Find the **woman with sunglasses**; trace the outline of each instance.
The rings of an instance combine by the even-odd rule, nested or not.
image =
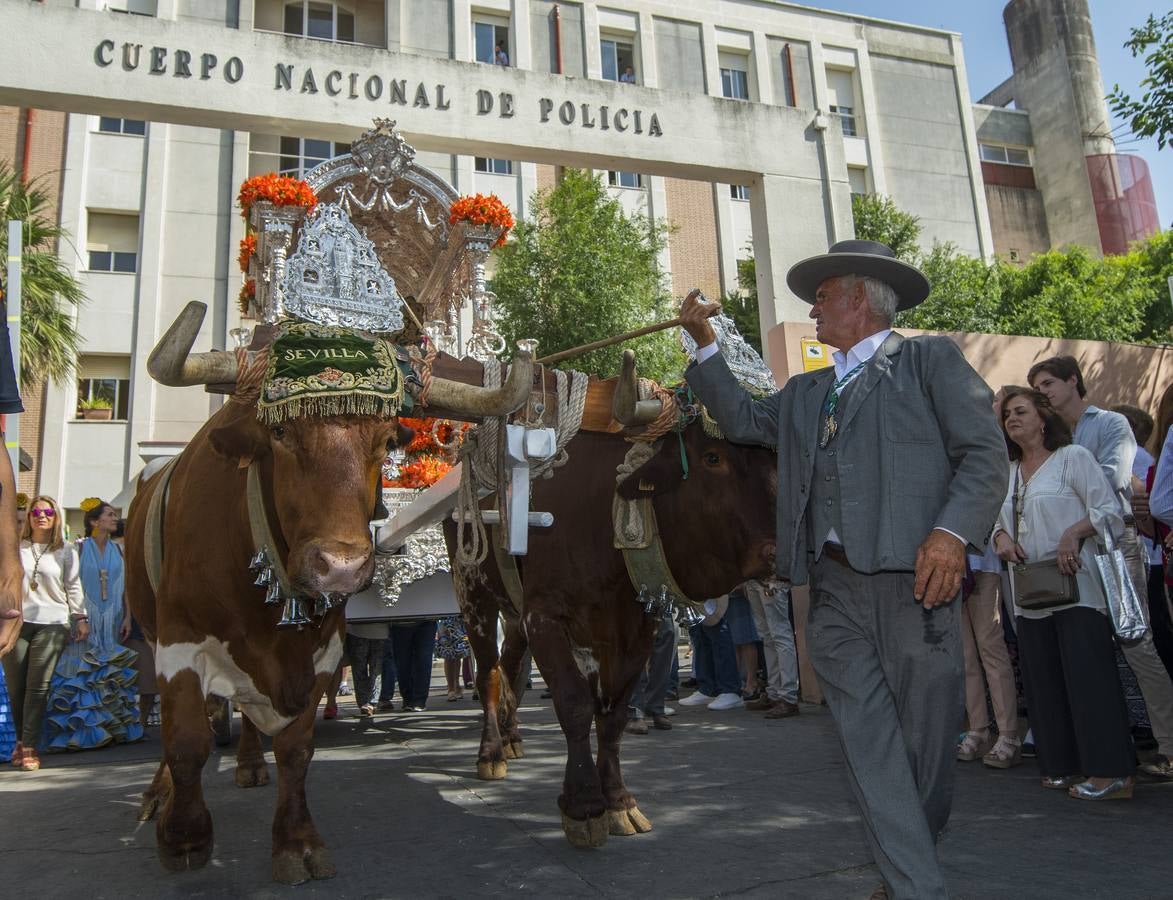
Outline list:
[[[133,742],[143,738],[143,729],[137,712],[138,690],[134,665],[136,653],[120,643],[120,628],[125,618],[123,606],[124,570],[121,547],[112,539],[120,520],[114,507],[96,498],[81,502],[87,538],[79,544],[80,576],[90,628],[89,641],[68,646],[60,657],[51,683],[47,717],[47,748],[51,750],[78,750],[99,748],[113,742]]]
[[[41,767],[36,748],[41,735],[51,677],[61,653],[72,633],[75,640],[83,642],[88,639],[90,629],[80,578],[79,560],[74,546],[64,543],[61,510],[52,498],[40,495],[30,502],[29,514],[21,533],[20,554],[24,566],[23,623],[14,649],[2,659],[19,740],[12,756],[13,765],[33,772]]]

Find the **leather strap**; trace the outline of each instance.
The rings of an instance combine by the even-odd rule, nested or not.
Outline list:
[[[163,557],[163,520],[170,480],[181,455],[176,455],[169,460],[159,472],[160,479],[149,500],[144,531],[144,559],[149,582],[153,593],[157,596],[160,582]]]
[[[522,581],[515,557],[503,549],[498,534],[492,534],[489,542],[492,548],[496,564],[511,605],[513,615],[520,619],[524,608],[524,594]],[[492,530],[499,531],[500,525],[490,526]]]
[[[264,501],[260,477],[259,464],[256,460],[248,466],[246,494],[249,524],[252,537],[254,553],[264,549],[271,567],[284,596],[289,597],[293,594],[285,568],[278,553]]]
[[[630,580],[637,594],[645,587],[650,591],[655,591],[663,584],[678,600],[699,608],[702,604],[689,598],[674,579],[664,553],[654,507],[650,497],[642,497],[635,501],[639,506],[641,515],[648,526],[650,541],[646,548],[626,547],[621,549]]]

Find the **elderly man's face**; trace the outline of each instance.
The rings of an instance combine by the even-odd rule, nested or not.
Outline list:
[[[816,291],[815,300],[809,315],[816,322],[816,334],[819,341],[844,351],[848,350],[866,335],[858,335],[866,303],[862,285],[850,276],[842,276],[828,279],[821,283]]]

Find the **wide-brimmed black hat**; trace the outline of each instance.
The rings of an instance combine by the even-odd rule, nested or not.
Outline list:
[[[787,275],[787,285],[796,295],[807,303],[814,304],[817,287],[827,279],[849,275],[873,277],[890,285],[898,296],[898,310],[910,309],[923,301],[930,291],[929,282],[922,272],[915,267],[898,259],[888,246],[878,242],[865,240],[846,240],[835,243],[827,253],[805,259],[792,266]]]

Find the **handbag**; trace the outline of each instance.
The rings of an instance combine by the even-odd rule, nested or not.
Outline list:
[[[1075,577],[1060,572],[1057,559],[1009,564],[1010,581],[1015,604],[1022,609],[1035,611],[1078,603],[1079,597]],[[1020,485],[1020,468],[1016,466],[1014,490],[1014,533],[1012,537],[1017,545],[1019,528],[1024,511],[1025,484]]]
[[[1096,564],[1103,585],[1109,613],[1117,637],[1124,642],[1133,642],[1142,639],[1148,632],[1149,628],[1145,611],[1128,570],[1123,551],[1116,546],[1110,533],[1106,533],[1099,547],[1101,551],[1095,555]]]

